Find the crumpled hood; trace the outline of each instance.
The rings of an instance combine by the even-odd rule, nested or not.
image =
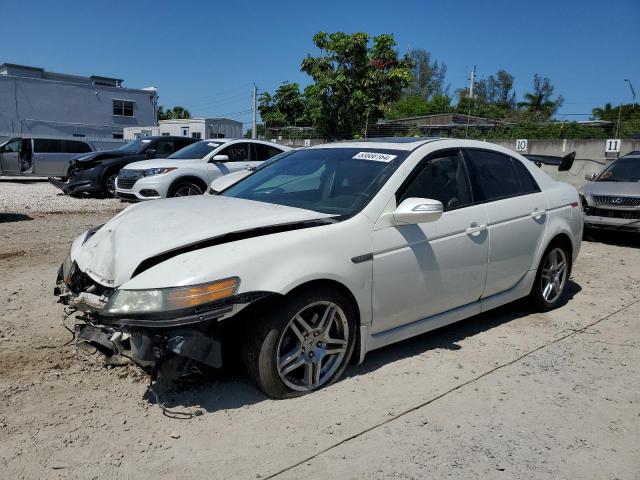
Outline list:
[[[195,165],[202,165],[207,163],[203,160],[193,159],[166,159],[155,159],[139,161],[128,164],[125,168],[127,170],[143,170],[153,168],[163,168],[172,167],[177,168]]]
[[[622,196],[640,196],[640,182],[617,182],[598,181],[594,182],[589,182],[579,189],[583,195],[599,195]]]
[[[250,230],[256,228],[328,218],[332,215],[291,207],[220,196],[193,196],[189,197],[165,199],[130,206],[107,223],[94,234],[81,246],[72,251],[73,259],[81,270],[103,286],[116,287],[129,280],[140,263],[146,259],[177,248],[230,233]]]

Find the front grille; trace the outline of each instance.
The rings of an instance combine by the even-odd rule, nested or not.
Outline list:
[[[636,219],[640,219],[640,210],[613,210],[594,207],[589,207],[584,210],[585,215],[592,216],[597,216],[609,218],[615,218],[632,220]]]
[[[640,196],[636,197],[628,196],[604,195],[593,195],[593,200],[596,206],[600,207],[604,206],[617,207],[640,207]]]
[[[117,181],[117,187],[123,189],[130,189],[135,185],[136,181],[142,178],[142,174],[135,170],[126,170],[122,169],[124,170],[120,170]]]

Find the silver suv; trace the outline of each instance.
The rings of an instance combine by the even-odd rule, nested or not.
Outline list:
[[[94,148],[85,141],[77,139],[62,139],[19,137],[0,138],[0,175],[66,177],[70,160],[79,154],[93,152]]]
[[[588,174],[584,177],[590,181],[579,190],[584,214],[585,227],[615,230],[624,230],[640,232],[640,151],[636,151],[617,159],[599,174]]]

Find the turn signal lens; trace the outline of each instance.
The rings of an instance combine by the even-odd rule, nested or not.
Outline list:
[[[222,299],[227,298],[233,295],[237,289],[239,283],[237,278],[235,277],[207,284],[189,287],[172,289],[167,293],[165,303],[170,310],[192,307]]]

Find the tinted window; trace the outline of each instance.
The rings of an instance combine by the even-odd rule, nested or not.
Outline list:
[[[431,158],[425,167],[418,166],[419,171],[399,200],[398,203],[407,198],[415,197],[439,200],[443,205],[445,211],[461,207],[472,203],[471,191],[468,182],[466,168],[461,156],[458,152],[452,152]]]
[[[604,170],[596,180],[597,181],[620,182],[634,182],[640,180],[640,159],[632,157],[623,157],[613,162],[608,168]]]
[[[519,179],[510,157],[495,152],[476,150],[467,150],[469,161],[469,173],[471,180],[475,201],[483,202],[514,196],[520,194],[520,184]]]
[[[174,144],[173,140],[166,140],[158,140],[152,148],[156,150],[156,154],[163,154],[167,155],[172,153],[175,151]]]
[[[541,191],[533,177],[526,167],[517,159],[511,158],[512,163],[518,177],[520,185],[520,190],[521,194],[527,194]]]
[[[35,152],[48,153],[63,153],[68,151],[64,149],[64,145],[65,141],[52,139],[34,139],[35,148]],[[76,143],[75,141],[71,143]],[[77,153],[82,153],[81,151]]]
[[[282,152],[283,151],[275,147],[269,145],[259,144],[253,144],[255,149],[256,154],[254,160],[257,161],[263,161],[268,159]]]
[[[91,149],[87,143],[79,141],[67,140],[63,142],[63,151],[71,153],[84,153],[91,152]]]
[[[218,153],[221,155],[226,155],[229,157],[229,161],[248,161],[249,157],[249,143],[237,143],[229,146],[225,148]]]
[[[176,139],[174,140],[174,144],[175,150],[176,152],[190,145],[194,144],[194,142],[190,140],[186,139]]]

